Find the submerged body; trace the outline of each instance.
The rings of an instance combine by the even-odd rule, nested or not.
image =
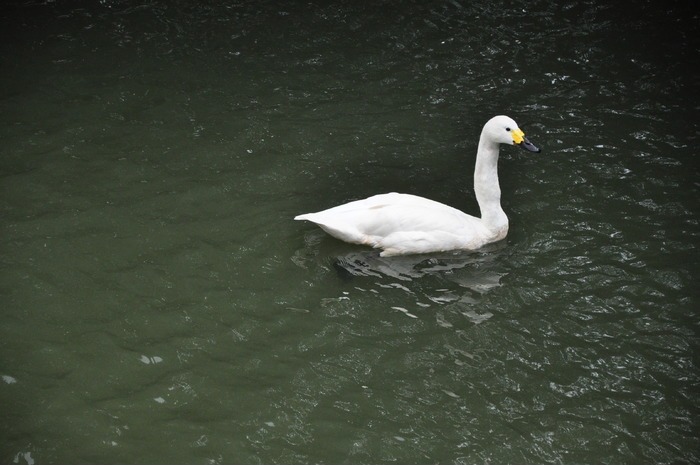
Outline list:
[[[498,182],[497,167],[500,143],[518,145],[530,151],[539,152],[537,148],[529,142],[513,120],[505,116],[496,116],[486,123],[480,137],[474,176],[474,188],[481,212],[480,218],[466,214],[452,207],[415,195],[395,193],[381,194],[348,203],[319,212],[299,215],[294,220],[307,220],[316,224],[332,236],[347,242],[367,245],[382,249],[381,256],[435,252],[454,250],[475,250],[485,245],[505,238],[508,231],[508,220],[500,205],[500,187]]]

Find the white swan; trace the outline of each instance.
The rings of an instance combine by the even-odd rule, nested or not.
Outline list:
[[[498,241],[506,237],[508,230],[508,219],[500,205],[500,189],[497,170],[500,144],[517,145],[531,152],[541,151],[528,141],[513,119],[500,115],[492,118],[484,125],[479,142],[475,165],[474,180],[474,190],[481,212],[481,218],[468,215],[452,207],[424,198],[408,194],[393,193],[381,194],[348,203],[315,213],[309,213],[296,216],[294,220],[307,220],[316,224],[333,237],[352,243],[368,245],[382,249],[381,256],[424,253],[454,250],[475,250],[489,243]]]

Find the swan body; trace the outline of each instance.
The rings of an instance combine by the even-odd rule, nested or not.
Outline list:
[[[410,194],[392,193],[380,194],[334,207],[320,212],[298,215],[293,219],[311,221],[335,238],[351,243],[367,245],[382,249],[381,256],[386,256],[460,250],[475,250],[487,244],[501,240],[506,237],[508,230],[508,219],[501,207],[497,167],[500,144],[517,145],[531,152],[541,151],[527,140],[522,132],[511,118],[502,115],[491,118],[484,126],[480,137],[476,159],[474,177],[474,189],[481,212],[480,218],[466,214],[454,208],[432,200]]]

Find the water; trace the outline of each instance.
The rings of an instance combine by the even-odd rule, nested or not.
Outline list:
[[[11,2],[2,7],[0,126],[1,193],[0,462],[15,463],[669,463],[700,461],[698,433],[698,199],[696,75],[690,70],[698,49],[697,13],[673,4],[638,3],[634,9],[598,2],[343,2],[139,2],[106,0],[98,2]],[[544,153],[536,155],[504,147],[500,164],[503,204],[512,224],[508,239],[476,253],[451,253],[381,259],[374,250],[337,242],[312,225],[292,221],[293,216],[381,192],[410,191],[477,214],[471,182],[477,136],[485,120],[498,113],[510,114]]]

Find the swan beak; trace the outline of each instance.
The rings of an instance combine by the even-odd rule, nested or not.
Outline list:
[[[538,153],[542,151],[529,141],[525,136],[522,130],[518,129],[513,129],[511,133],[514,143],[515,144],[528,151]]]
[[[528,140],[527,138],[523,137],[523,139],[519,146],[524,149],[531,152],[540,153],[541,149],[537,147]]]

